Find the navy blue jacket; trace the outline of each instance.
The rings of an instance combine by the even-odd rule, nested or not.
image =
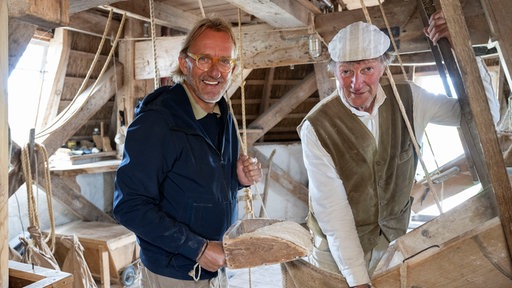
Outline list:
[[[206,240],[222,241],[223,234],[237,218],[237,192],[241,187],[238,181],[236,170],[236,163],[239,151],[239,144],[231,113],[229,113],[225,99],[221,98],[219,102],[224,128],[220,151],[212,144],[201,126],[195,118],[189,99],[182,85],[178,84],[172,87],[162,87],[145,97],[136,110],[136,117],[127,130],[123,159],[116,173],[113,214],[118,221],[136,234],[141,248],[141,260],[148,269],[157,274],[177,279],[193,280],[187,273],[193,268],[197,256]],[[202,269],[201,279],[208,279],[218,275]]]

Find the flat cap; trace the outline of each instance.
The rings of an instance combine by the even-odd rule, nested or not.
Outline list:
[[[339,31],[327,46],[332,60],[339,62],[355,61],[375,58],[384,54],[388,49],[390,45],[390,40],[388,36],[377,27],[373,25],[364,22],[358,21],[347,26]]]

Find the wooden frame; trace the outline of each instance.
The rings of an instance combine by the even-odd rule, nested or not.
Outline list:
[[[29,288],[54,287],[64,288],[69,287],[69,288],[73,287],[73,275],[64,272],[24,263],[9,260],[9,287],[14,288],[22,287]]]

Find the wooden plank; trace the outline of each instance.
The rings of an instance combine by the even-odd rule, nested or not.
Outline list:
[[[86,1],[80,0],[69,0],[69,10],[70,14],[73,14],[93,8],[98,6],[112,4],[112,3],[121,2],[120,0],[90,0]],[[75,16],[74,14],[73,17]]]
[[[50,287],[61,288],[69,288],[73,287],[73,275],[65,272],[55,270],[29,264],[13,261],[8,261],[8,265],[4,265],[9,271],[9,277],[1,278],[0,281],[6,280],[6,287],[19,288],[17,287],[34,288]],[[11,282],[8,287],[7,282]]]
[[[331,72],[328,71],[328,62],[319,62],[314,64],[317,85],[318,89],[319,99],[321,100],[332,94],[336,89],[336,84],[335,79]]]
[[[200,17],[177,8],[173,5],[169,5],[160,1],[155,1],[154,3],[155,23],[162,26],[172,27],[174,29],[185,32],[191,30],[195,23],[201,19]],[[110,4],[107,8],[111,9],[121,14],[126,13],[131,18],[137,19],[146,22],[150,22],[150,16],[149,1],[120,1],[122,2]]]
[[[481,0],[484,11],[485,11],[493,40],[498,42],[498,49],[501,63],[503,67],[509,86],[512,86],[512,39],[511,35],[512,27],[512,19],[508,16],[512,10],[512,2],[508,0]]]
[[[434,245],[445,242],[475,228],[498,215],[497,209],[492,191],[490,189],[481,192],[458,206],[444,213],[432,220],[420,226],[401,237],[397,239],[397,243],[404,258],[407,258]]]
[[[111,160],[106,160],[89,163],[70,165],[57,165],[50,168],[51,174],[57,176],[75,176],[83,174],[89,174],[111,172],[115,172],[120,164],[121,160],[117,159]],[[110,155],[115,156],[115,152],[113,153],[107,153]],[[86,157],[96,157],[92,153],[91,156]]]
[[[46,29],[50,29],[69,24],[69,0],[8,0],[9,14],[10,17],[18,18],[25,21]]]
[[[427,250],[409,259],[403,263],[384,273],[377,274],[372,277],[372,284],[380,288],[403,287],[420,287],[439,288],[443,287],[464,288],[495,287],[510,287],[512,283],[512,266],[507,254],[503,252],[507,247],[502,228],[498,218],[496,217],[474,229],[467,232],[446,242],[441,242]]]
[[[0,287],[4,288],[8,288],[8,267],[7,263],[9,258],[8,229],[8,203],[9,195],[8,176],[10,160],[9,142],[4,140],[0,144]],[[8,64],[8,13],[6,1],[1,1],[0,4],[0,139],[9,139],[8,124],[8,106],[7,83],[9,73]]]
[[[113,67],[106,71],[98,81],[97,85],[93,87],[88,87],[82,94],[77,97],[76,101],[72,103],[72,107],[64,111],[44,130],[39,132],[36,136],[36,141],[42,142],[46,148],[50,156],[64,143],[90,118],[100,109],[101,109],[116,92],[118,83],[123,71],[118,64],[117,70]],[[116,78],[116,72],[118,75]]]
[[[61,98],[64,84],[71,46],[71,38],[68,31],[61,28],[57,28],[49,45],[47,55],[47,63],[46,67],[47,71],[43,84],[39,108],[36,121],[37,125],[36,129],[38,130],[46,126],[50,121],[50,120],[55,118],[58,112],[59,105]]]
[[[470,43],[470,38],[463,15],[460,1],[453,1],[441,0],[441,6],[446,16],[446,21],[452,37],[451,41],[464,82],[467,96],[468,99],[459,99],[459,101],[468,101],[474,119],[475,125],[479,135],[486,167],[489,174],[490,183],[494,191],[498,205],[500,216],[509,250],[512,251],[512,198],[509,193],[512,189],[504,163],[503,156],[500,149],[490,112],[482,81],[474,81],[481,78],[473,51],[468,43]]]
[[[66,29],[74,30],[82,33],[91,34],[102,37],[104,33],[108,19],[107,17],[94,13],[87,11],[83,11],[75,14],[71,17],[70,22]],[[110,23],[107,34],[106,34],[109,39],[113,40],[119,28],[120,22],[113,18]],[[80,0],[79,3],[88,3],[91,1],[84,1]]]
[[[118,110],[123,111],[125,116],[125,125],[128,126],[133,121],[134,115],[134,110],[137,100],[141,99],[154,89],[154,81],[137,81],[135,77],[135,73],[140,68],[135,66],[135,40],[128,40],[126,41],[122,41],[119,46],[119,62],[124,66],[122,78],[124,85],[120,88],[116,95],[116,101]],[[129,39],[141,37],[143,36],[143,23],[135,19],[127,18],[125,25],[125,37]],[[151,77],[147,79],[154,79],[154,72]],[[159,58],[158,62],[161,62]]]
[[[288,114],[306,99],[312,95],[317,90],[315,74],[312,73],[305,77],[302,84],[298,85],[281,97],[280,101],[269,108],[255,120],[248,125],[249,129],[261,128],[262,130],[257,133],[252,133],[247,136],[247,145],[250,146],[254,144],[257,140],[278,123]]]
[[[160,77],[167,77],[171,75],[177,63],[178,55],[183,43],[185,36],[177,36],[173,37],[158,37],[155,42],[157,59],[157,65]],[[140,41],[135,43],[135,79],[139,80],[142,79],[153,79],[155,75],[153,56],[153,47],[151,41]]]
[[[54,198],[70,209],[70,211],[76,215],[81,219],[88,221],[100,221],[110,223],[115,223],[115,220],[84,197],[80,192],[80,187],[76,182],[74,177],[62,177],[51,177],[52,193]]]
[[[257,1],[249,0],[228,0],[226,1],[249,13],[277,28],[284,28],[303,27],[308,26],[309,11],[303,5],[297,5],[294,0],[261,0]]]
[[[327,61],[329,57],[327,49],[323,49],[322,54],[318,57],[314,59],[309,55],[308,48],[308,29],[277,30],[267,25],[255,25],[242,29],[242,44],[243,50],[241,56],[243,60],[243,69],[251,69],[284,66],[306,64],[321,61]],[[158,55],[157,66],[162,77],[170,75],[172,67],[176,65],[178,55],[184,36],[175,36],[171,37],[158,37],[156,43],[156,54]],[[151,41],[140,41],[136,43],[135,62],[136,79],[150,79],[154,77],[153,52]],[[239,34],[238,29],[234,28],[235,35]]]

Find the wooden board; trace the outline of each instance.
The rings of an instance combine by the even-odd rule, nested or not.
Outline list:
[[[499,287],[512,287],[512,266],[507,251],[507,245],[499,218],[495,217],[482,225],[447,242],[432,247],[384,273],[372,276],[372,283],[378,288],[395,287],[427,287],[431,288],[442,287],[460,288]]]
[[[22,287],[29,288],[49,287],[68,288],[73,287],[73,275],[65,272],[55,270],[9,260],[8,262],[9,266],[9,286],[7,287],[14,288]]]
[[[225,234],[223,240],[224,249],[226,256],[227,267],[233,269],[245,268],[286,262],[293,260],[309,255],[313,248],[311,236],[308,230],[294,222],[271,219],[248,219],[237,221]]]
[[[120,282],[119,273],[139,258],[140,249],[136,242],[135,234],[123,226],[118,224],[99,222],[90,222],[76,221],[57,227],[56,230],[57,235],[69,235],[74,234],[78,236],[80,242],[84,248],[84,256],[88,264],[90,271],[94,278],[101,280],[103,287],[109,287],[111,279],[116,283]]]

